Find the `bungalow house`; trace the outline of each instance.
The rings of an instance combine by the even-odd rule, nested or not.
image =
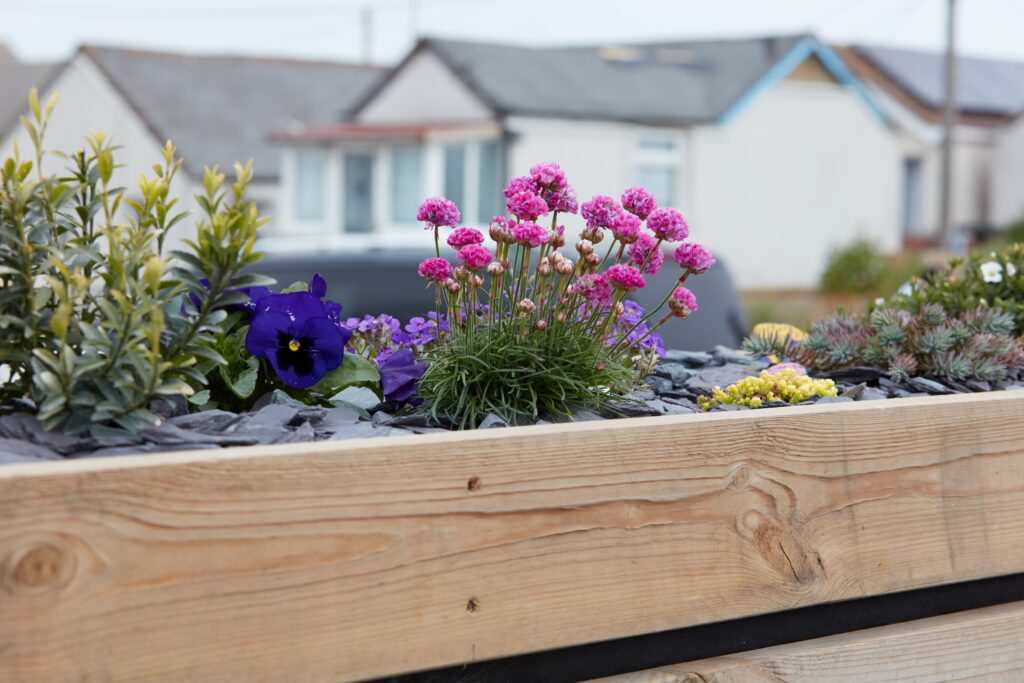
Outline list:
[[[350,119],[332,124],[293,126],[273,136],[283,146],[281,212],[267,249],[324,250],[418,243],[424,239],[415,223],[416,207],[424,196],[441,193],[460,203],[466,224],[484,225],[503,208],[502,181],[540,161],[558,161],[583,199],[640,184],[654,191],[660,203],[681,208],[696,237],[725,258],[742,288],[813,287],[830,250],[863,235],[889,252],[900,247],[900,150],[883,109],[829,46],[808,35],[791,36],[602,47],[534,48],[428,39],[420,41],[408,56],[357,105]],[[580,229],[580,219],[571,216],[566,227]]]
[[[1024,106],[1016,119],[1002,131],[997,139],[993,153],[992,168],[993,179],[991,197],[991,208],[993,220],[1001,227],[1024,220]]]
[[[92,46],[80,47],[71,60],[48,72],[48,78],[5,78],[6,65],[0,63],[0,156],[9,155],[16,140],[23,153],[31,147],[18,122],[18,114],[27,113],[27,95],[31,85],[39,86],[42,100],[55,90],[60,92],[61,100],[46,134],[46,148],[52,150],[72,150],[83,146],[88,131],[104,130],[120,148],[115,183],[132,189],[139,172],[150,172],[166,140],[173,140],[185,162],[176,182],[178,196],[186,207],[201,186],[203,166],[218,165],[230,175],[234,162],[254,160],[254,181],[250,192],[265,214],[273,217],[278,209],[280,149],[267,141],[268,132],[299,121],[310,123],[332,121],[344,115],[386,71],[380,68],[337,63],[225,56],[203,56]],[[44,160],[47,171],[61,170],[64,161],[52,155]]]
[[[1018,112],[1024,109],[1024,63],[960,56],[956,62],[957,84],[956,88],[957,114],[953,137],[953,193],[951,199],[951,221],[954,229],[971,230],[997,228],[1024,214],[1024,195],[1020,181],[1020,145],[1014,154],[1012,141],[999,150],[996,145]],[[900,225],[909,242],[929,240],[939,229],[942,127],[945,92],[943,54],[860,45],[838,48],[839,52],[894,121],[901,150],[901,202]]]

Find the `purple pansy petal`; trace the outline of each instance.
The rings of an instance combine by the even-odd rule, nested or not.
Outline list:
[[[309,293],[321,299],[326,295],[327,288],[327,284],[324,278],[319,273],[315,273],[310,280],[308,284],[309,288]]]

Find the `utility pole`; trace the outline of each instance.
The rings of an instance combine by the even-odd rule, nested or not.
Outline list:
[[[941,246],[948,250],[952,242],[951,207],[953,138],[957,115],[956,96],[955,29],[955,20],[956,0],[947,0],[947,25],[945,67],[945,97],[944,106],[941,169],[940,218],[940,232]]]
[[[362,46],[362,60],[364,65],[370,65],[372,62],[373,18],[373,10],[371,6],[366,5],[361,8]]]

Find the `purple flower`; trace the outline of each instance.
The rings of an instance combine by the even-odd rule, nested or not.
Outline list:
[[[546,229],[535,223],[527,221],[513,226],[511,232],[515,241],[522,245],[534,248],[546,243],[550,238],[550,233]]]
[[[643,276],[637,268],[629,265],[619,264],[615,264],[608,268],[605,274],[611,285],[617,289],[624,291],[631,291],[645,287],[646,282]]]
[[[631,244],[637,241],[641,235],[641,219],[631,213],[621,212],[613,217],[608,226],[611,230],[616,239],[625,244]]]
[[[473,271],[479,270],[487,266],[491,262],[492,256],[491,252],[486,248],[478,244],[470,244],[461,248],[457,254],[457,258],[463,262],[468,270]]]
[[[515,195],[524,191],[536,194],[540,189],[532,178],[528,176],[519,176],[511,179],[504,191],[504,195],[506,199],[510,199]]]
[[[537,164],[530,169],[530,177],[538,187],[556,192],[561,191],[566,185],[566,177],[564,172],[558,164],[553,162],[543,162]]]
[[[409,334],[404,343],[409,346],[421,346],[429,344],[436,339],[439,326],[442,332],[450,332],[450,326],[445,316],[442,313],[439,324],[436,313],[430,311],[426,318],[422,317],[412,317],[405,327],[405,331]]]
[[[408,349],[400,349],[395,351],[382,361],[378,359],[381,381],[381,385],[385,401],[396,403],[410,403],[414,404],[420,402],[417,396],[418,382],[427,369],[427,363],[417,360],[414,353]]]
[[[447,238],[447,244],[454,249],[459,249],[467,245],[474,244],[482,244],[485,240],[483,235],[480,231],[473,228],[465,227],[461,227],[454,230]]]
[[[425,200],[418,209],[417,220],[426,223],[426,229],[433,229],[441,226],[456,227],[461,218],[459,210],[455,203],[443,197],[432,197]]]
[[[608,344],[615,344],[621,335],[625,335],[625,341],[629,346],[646,350],[653,350],[660,356],[665,356],[665,349],[663,340],[660,334],[656,332],[651,333],[648,324],[640,322],[644,316],[646,310],[637,303],[627,299],[623,301],[623,312],[616,322],[615,330],[608,340]]]
[[[607,196],[598,195],[588,201],[583,203],[580,208],[580,213],[587,222],[588,227],[592,229],[605,228],[609,227],[612,221],[622,210],[618,203],[613,199]]]
[[[329,315],[329,309],[319,297],[310,292],[293,292],[284,294],[272,294],[260,299],[246,336],[246,348],[252,355],[267,360],[282,382],[291,388],[304,389],[314,386],[324,375],[340,366],[344,356],[344,348],[351,333],[338,325]]]
[[[689,233],[689,228],[683,216],[675,209],[663,207],[654,210],[648,217],[647,222],[648,228],[660,239],[667,242],[676,242],[686,239]]]
[[[446,280],[451,277],[453,271],[451,266],[445,258],[433,257],[424,260],[419,266],[418,271],[419,276],[436,283],[442,283]]]
[[[684,242],[678,246],[673,255],[674,260],[683,268],[693,274],[701,274],[717,263],[710,252],[703,246],[697,243]]]
[[[507,206],[508,210],[514,215],[521,220],[528,221],[534,221],[540,216],[545,214],[549,211],[547,202],[539,196],[533,192],[527,191],[518,192],[508,199]]]
[[[655,198],[644,188],[640,187],[633,187],[624,191],[621,198],[621,202],[624,209],[642,220],[646,220],[650,214],[657,206]]]
[[[664,252],[658,247],[657,242],[651,235],[644,233],[639,235],[637,241],[629,247],[630,260],[637,268],[641,268],[644,274],[651,275],[657,274],[660,270],[665,258]]]

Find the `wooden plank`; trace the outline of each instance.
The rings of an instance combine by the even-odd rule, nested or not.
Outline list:
[[[851,681],[870,681],[874,683],[921,683],[957,681],[975,681],[1016,683],[1024,679],[1024,601],[1002,605],[718,657],[591,681],[595,683],[844,683]]]
[[[360,679],[686,626],[817,603],[1024,571],[1024,394],[1002,393],[547,426],[355,441],[0,467],[0,679],[6,682],[138,680],[338,681]]]

